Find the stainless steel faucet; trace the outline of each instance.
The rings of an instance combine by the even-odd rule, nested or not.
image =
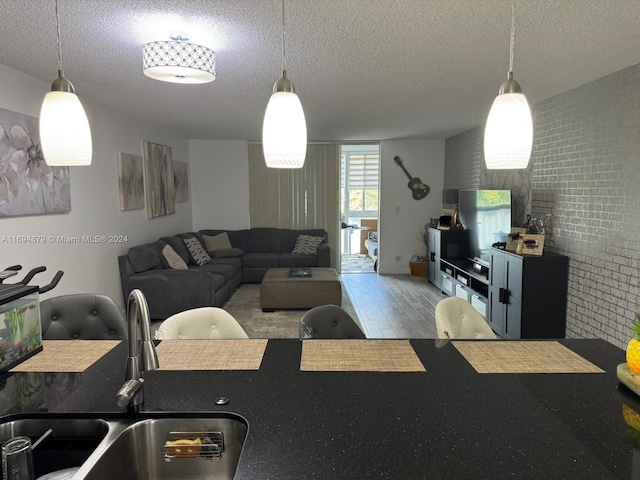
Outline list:
[[[128,347],[128,354],[126,366],[126,379],[116,396],[116,404],[120,407],[132,406],[136,407],[142,404],[144,400],[143,383],[144,385],[143,372],[159,369],[157,353],[150,334],[150,318],[148,306],[145,296],[140,290],[134,288],[129,295],[127,303]]]

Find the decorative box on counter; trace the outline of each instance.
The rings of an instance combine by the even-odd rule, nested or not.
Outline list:
[[[42,350],[42,338],[38,287],[21,285],[0,285],[0,372],[5,372]]]

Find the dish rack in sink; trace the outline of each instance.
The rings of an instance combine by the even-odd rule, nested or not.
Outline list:
[[[190,431],[188,432],[169,432],[163,448],[164,461],[169,462],[175,459],[181,460],[196,459],[220,460],[224,447],[224,437],[222,432],[210,431],[206,431],[194,432]]]

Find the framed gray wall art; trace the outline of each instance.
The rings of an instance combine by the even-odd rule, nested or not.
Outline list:
[[[144,165],[144,179],[146,195],[147,214],[148,218],[152,218],[175,213],[175,202],[174,175],[171,148],[167,146],[145,141],[143,143]]]
[[[65,213],[71,211],[70,194],[70,176],[69,167],[51,167],[46,164],[41,147],[39,132],[39,123],[38,118],[0,108],[0,217],[23,215]]]
[[[121,211],[140,209],[144,208],[144,185],[143,162],[142,156],[119,152],[118,157],[119,195],[120,205]]]
[[[189,201],[189,191],[188,168],[188,164],[185,162],[173,161],[174,171],[174,176],[175,198],[176,203],[183,203]]]

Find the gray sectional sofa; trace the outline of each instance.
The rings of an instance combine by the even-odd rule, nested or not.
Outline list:
[[[253,228],[242,230],[215,230],[211,229],[162,237],[158,241],[130,248],[127,254],[118,257],[123,293],[125,300],[132,289],[141,289],[148,301],[151,319],[162,320],[173,314],[189,309],[206,306],[223,306],[241,283],[260,283],[269,268],[306,266],[313,267],[330,267],[330,249],[326,241],[326,231],[321,229],[296,230],[273,228]],[[201,266],[194,263],[183,240],[194,236],[206,250],[206,236],[212,237],[226,232],[235,253],[231,256],[212,256],[211,261]],[[325,238],[318,247],[316,255],[295,255],[291,253],[300,234]],[[170,269],[161,252],[169,244],[187,265],[188,269]]]

